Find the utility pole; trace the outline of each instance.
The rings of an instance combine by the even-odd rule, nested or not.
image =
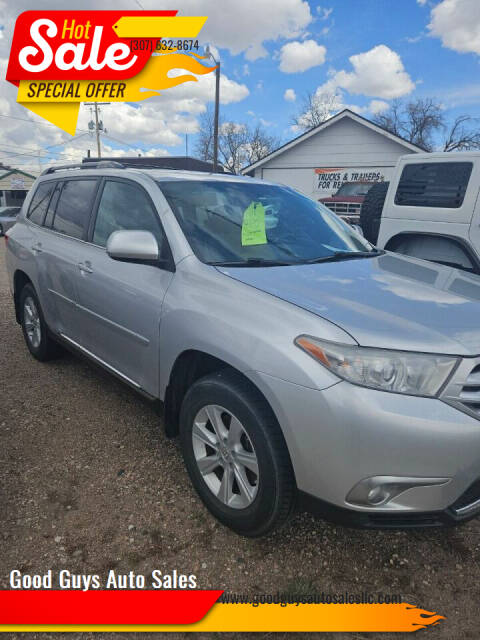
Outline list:
[[[219,115],[220,80],[220,61],[216,60],[211,51],[209,46],[207,45],[205,49],[205,54],[215,62],[216,66],[215,102],[214,126],[213,155],[213,172],[217,172],[218,166],[218,137]]]
[[[111,103],[99,103],[95,102],[93,103],[85,103],[85,106],[93,106],[95,113],[95,123],[91,122],[89,123],[89,129],[94,128],[90,126],[90,125],[94,125],[96,133],[97,151],[97,157],[101,159],[100,130],[105,130],[103,126],[103,122],[99,122],[98,114],[99,110],[97,107],[110,104]]]

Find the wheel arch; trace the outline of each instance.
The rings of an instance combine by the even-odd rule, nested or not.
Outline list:
[[[21,321],[20,316],[20,311],[19,306],[20,294],[24,286],[29,283],[33,285],[32,281],[29,277],[23,270],[17,269],[14,274],[13,282],[14,288],[14,297],[15,315],[17,323],[20,324]]]
[[[438,246],[437,248],[448,246],[454,248],[458,256],[463,255],[471,266],[465,265],[459,265],[457,267],[480,275],[480,262],[478,258],[471,249],[469,245],[464,239],[447,234],[415,231],[402,231],[389,238],[384,248],[389,251],[402,253],[399,249],[403,243],[411,241],[420,241],[430,244],[430,247]],[[405,254],[415,257],[428,260],[435,261],[433,258],[415,254]],[[441,260],[436,260],[441,264],[447,264],[447,266],[456,266],[453,264],[449,264]]]
[[[271,411],[278,424],[278,419],[270,403],[264,394],[252,380],[237,368],[229,363],[204,351],[189,348],[178,355],[171,370],[164,400],[164,416],[165,432],[168,437],[175,437],[178,433],[178,422],[181,404],[187,391],[197,380],[206,375],[223,370],[233,371],[245,381],[263,400]]]

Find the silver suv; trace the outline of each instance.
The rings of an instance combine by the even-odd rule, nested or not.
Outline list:
[[[298,501],[334,520],[365,526],[439,525],[466,519],[480,512],[480,281],[476,276],[412,258],[379,251],[326,208],[289,188],[243,177],[166,170],[134,169],[103,161],[95,166],[48,169],[33,185],[15,226],[7,232],[7,265],[17,318],[32,356],[42,361],[57,355],[60,345],[78,350],[150,398],[163,401],[166,435],[179,435],[188,472],[201,499],[217,518],[242,535],[259,537],[285,521]]]

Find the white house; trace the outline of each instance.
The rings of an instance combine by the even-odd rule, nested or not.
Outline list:
[[[262,159],[243,169],[242,174],[288,185],[295,188],[316,200],[333,195],[344,182],[373,182],[389,179],[399,157],[406,154],[424,152],[425,150],[389,132],[365,118],[346,109],[331,118],[280,147]]]
[[[13,169],[9,167],[0,166],[0,206],[21,206],[28,192],[36,178],[36,176],[18,169]]]

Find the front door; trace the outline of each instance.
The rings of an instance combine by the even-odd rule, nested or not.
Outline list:
[[[159,347],[159,331],[162,303],[173,273],[157,266],[117,261],[110,258],[105,249],[108,238],[115,230],[150,230],[156,237],[161,252],[166,249],[166,239],[156,210],[146,191],[135,182],[122,179],[106,178],[103,187],[91,236],[91,242],[84,246],[84,269],[79,272],[77,282],[79,308],[82,322],[81,344],[96,357],[131,383],[156,396],[158,391]]]

